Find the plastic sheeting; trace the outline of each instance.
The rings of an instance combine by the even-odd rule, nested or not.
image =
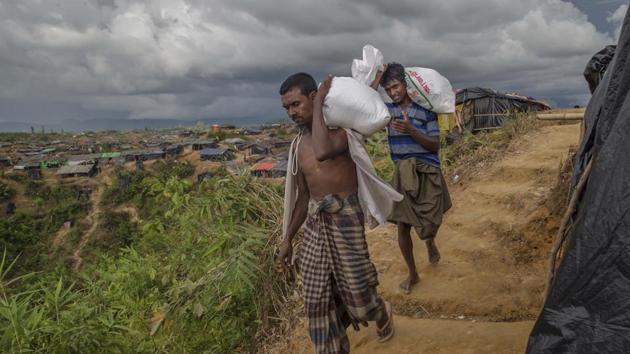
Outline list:
[[[502,126],[509,111],[517,111],[522,112],[537,111],[549,109],[547,105],[530,98],[522,96],[505,94],[489,89],[475,87],[458,90],[456,94],[456,105],[464,104],[470,106],[465,109],[462,118],[465,128],[470,131],[495,128]]]
[[[598,85],[615,53],[616,47],[615,45],[609,45],[597,53],[591,58],[587,64],[583,74],[589,86],[590,93],[593,93]]]
[[[586,134],[578,152],[573,179],[573,187],[582,174],[589,159],[593,159],[593,169],[574,215],[564,255],[543,308],[529,338],[527,353],[630,353],[630,153],[630,62],[630,17],[627,12],[625,21],[615,55],[593,95],[585,113]]]

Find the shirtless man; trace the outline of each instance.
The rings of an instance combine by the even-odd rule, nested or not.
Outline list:
[[[364,216],[356,194],[358,189],[356,166],[348,151],[348,138],[344,129],[328,129],[323,121],[322,106],[331,85],[332,77],[323,82],[319,91],[313,78],[306,73],[298,73],[286,79],[280,89],[282,103],[289,116],[300,128],[296,150],[298,163],[297,181],[298,195],[285,237],[280,247],[279,258],[285,270],[292,264],[292,239],[306,220],[305,229],[299,255],[299,267],[303,283],[306,313],[309,320],[309,333],[316,353],[348,353],[350,348],[345,329],[351,324],[358,330],[358,323],[377,321],[379,341],[387,341],[393,334],[391,307],[378,296],[376,290],[378,283],[376,270],[369,258],[364,232]]]

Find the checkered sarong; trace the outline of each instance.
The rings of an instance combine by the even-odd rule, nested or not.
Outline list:
[[[377,320],[384,302],[377,296],[376,289],[378,282],[376,269],[369,257],[367,244],[364,233],[364,218],[357,196],[353,195],[344,199],[330,195],[318,202],[311,200],[300,252],[300,268],[305,298],[305,308],[309,321],[309,333],[317,354],[348,353],[350,348],[345,329],[351,324],[358,330],[358,323]]]

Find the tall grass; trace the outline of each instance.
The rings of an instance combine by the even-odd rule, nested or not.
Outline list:
[[[444,175],[448,177],[455,174],[460,174],[474,170],[487,163],[494,161],[505,153],[510,144],[516,137],[521,136],[535,129],[538,125],[535,114],[527,113],[510,113],[507,118],[503,126],[495,129],[473,133],[465,131],[462,137],[450,145],[443,145],[440,154],[441,165]]]
[[[62,269],[33,274],[10,280],[1,279],[0,320],[0,352],[100,352],[208,352],[212,353],[251,352],[258,338],[257,334],[274,324],[275,311],[286,288],[274,273],[273,260],[276,241],[280,234],[282,194],[279,188],[246,176],[226,176],[205,181],[195,188],[188,182],[175,177],[166,178],[148,177],[141,182],[146,188],[148,218],[140,226],[137,236],[124,240],[132,244],[115,252],[104,253],[79,274]]]

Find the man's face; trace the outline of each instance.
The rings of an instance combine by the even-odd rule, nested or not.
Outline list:
[[[288,116],[299,126],[308,125],[312,122],[313,110],[313,99],[316,92],[312,92],[309,96],[303,94],[299,87],[294,87],[281,96],[282,105],[286,109]]]
[[[384,85],[384,88],[389,97],[391,98],[394,103],[400,103],[406,98],[407,94],[406,88],[406,84],[397,79],[393,79]]]

